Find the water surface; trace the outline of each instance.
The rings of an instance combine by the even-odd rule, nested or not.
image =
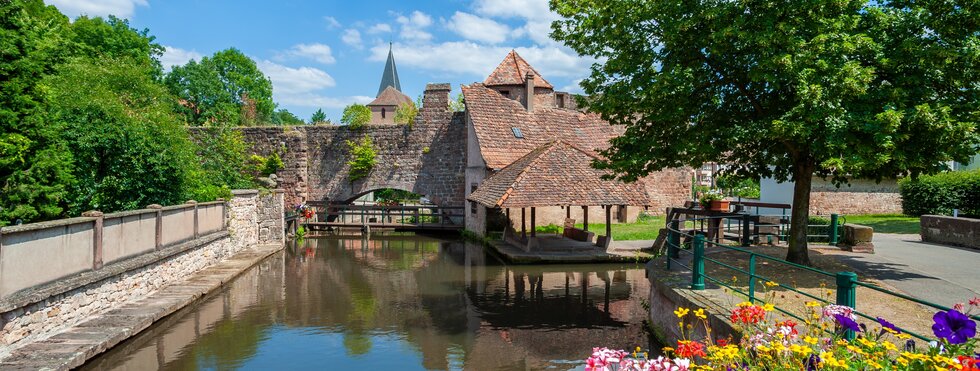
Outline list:
[[[466,369],[481,370],[570,369],[579,367],[594,345],[628,349],[651,345],[642,323],[646,315],[641,305],[649,290],[641,265],[555,265],[521,266],[505,265],[476,244],[411,235],[386,235],[310,238],[264,260],[221,290],[170,317],[82,367],[89,370],[288,369]]]

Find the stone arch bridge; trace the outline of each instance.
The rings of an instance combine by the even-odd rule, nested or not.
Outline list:
[[[360,129],[351,129],[346,126],[319,125],[274,127],[238,127],[251,149],[251,153],[266,156],[278,151],[285,167],[277,173],[280,188],[285,190],[285,200],[288,207],[307,201],[349,202],[369,192],[380,189],[391,188],[409,191],[423,195],[438,206],[457,207],[464,205],[466,138],[464,116],[463,112],[450,112],[448,108],[450,84],[430,84],[425,91],[423,106],[413,126],[393,124],[368,124]],[[350,157],[347,141],[358,141],[365,135],[371,138],[377,154],[375,166],[366,178],[350,182],[348,161]],[[199,133],[208,129],[193,129]]]

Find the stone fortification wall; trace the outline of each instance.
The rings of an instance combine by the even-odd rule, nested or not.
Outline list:
[[[358,129],[327,125],[284,127],[252,127],[240,128],[253,153],[265,156],[275,152],[280,154],[285,167],[277,173],[279,181],[278,187],[285,190],[285,200],[287,207],[311,200],[345,202],[377,189],[394,188],[422,194],[440,206],[463,206],[464,171],[466,154],[465,129],[462,113],[448,111],[450,84],[429,84],[423,99],[423,106],[413,126],[393,124],[370,124]],[[365,136],[371,138],[377,155],[375,167],[367,177],[352,182],[349,177],[349,148],[346,141],[358,141]]]
[[[923,215],[920,219],[920,233],[923,241],[936,243],[953,245],[976,249],[980,249],[980,219],[931,215]]]
[[[139,299],[161,288],[185,278],[251,246],[262,243],[282,243],[283,192],[260,195],[258,191],[235,191],[232,199],[227,201],[219,226],[213,229],[205,229],[191,238],[97,267],[11,293],[0,298],[0,358],[4,357],[13,347],[49,336],[60,330],[74,325],[91,316]],[[25,238],[9,239],[0,230],[0,240],[14,245],[28,242]],[[54,232],[34,233],[32,237],[41,237]],[[263,229],[269,229],[266,238],[262,240]],[[104,218],[114,217],[111,213]],[[127,242],[138,244],[136,240]]]

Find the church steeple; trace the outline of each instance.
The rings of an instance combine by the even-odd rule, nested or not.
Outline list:
[[[379,89],[377,95],[378,97],[388,86],[394,87],[396,90],[401,91],[398,75],[392,51],[392,44],[389,42],[389,51],[386,64],[385,65]]]

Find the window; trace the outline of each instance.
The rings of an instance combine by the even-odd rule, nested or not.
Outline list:
[[[509,90],[501,90],[500,93],[502,95],[505,97],[510,98]]]
[[[381,110],[381,117],[384,118],[386,117],[386,110],[387,109],[383,108]]]
[[[565,108],[565,96],[564,94],[560,94],[556,96],[557,100],[557,104],[558,108]]]
[[[518,127],[512,127],[512,131],[516,139],[517,138],[524,138],[524,137],[521,131]]]
[[[471,214],[477,214],[477,203],[474,201],[470,201]]]

